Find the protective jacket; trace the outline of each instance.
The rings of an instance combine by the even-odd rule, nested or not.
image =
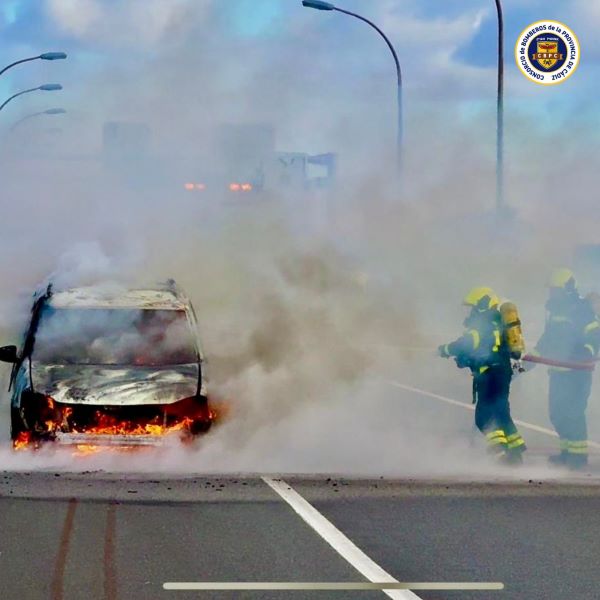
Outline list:
[[[483,310],[474,307],[464,323],[466,330],[462,336],[444,347],[444,355],[455,357],[457,364],[460,368],[469,367],[474,374],[483,373],[493,366],[503,366],[510,369],[510,354],[504,339],[503,322],[499,310],[495,307]]]
[[[581,362],[589,361],[597,355],[600,348],[600,322],[596,316],[590,303],[575,291],[570,293],[562,293],[549,299],[546,304],[547,316],[545,329],[535,349],[536,353],[545,357],[558,360]]]

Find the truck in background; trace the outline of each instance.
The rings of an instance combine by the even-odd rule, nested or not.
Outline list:
[[[275,150],[275,128],[266,124],[226,124],[217,127],[213,143],[213,163],[208,169],[200,167],[194,168],[184,186],[187,191],[226,191],[235,193],[254,192],[295,192],[332,187],[335,179],[337,156],[333,153],[313,155],[300,152],[283,152]]]

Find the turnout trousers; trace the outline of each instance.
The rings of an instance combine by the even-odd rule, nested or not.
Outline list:
[[[592,373],[585,371],[565,371],[549,370],[549,415],[553,426],[559,436],[561,453],[574,463],[586,463],[588,451],[587,442],[587,430],[586,411],[592,384]]]
[[[486,436],[490,451],[496,454],[504,454],[518,458],[526,448],[524,441],[513,421],[510,412],[509,396],[512,371],[506,367],[498,365],[490,367],[482,373],[475,373],[474,378],[474,396],[477,403],[475,413],[475,423],[478,429]]]

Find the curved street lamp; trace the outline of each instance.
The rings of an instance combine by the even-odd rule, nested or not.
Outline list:
[[[499,214],[506,208],[504,196],[504,93],[504,24],[502,3],[501,0],[495,0],[498,19],[498,43],[497,92],[497,114],[496,175],[496,209]]]
[[[366,23],[378,32],[379,35],[383,38],[391,52],[396,66],[397,82],[397,105],[398,115],[397,138],[397,155],[398,171],[400,174],[402,167],[403,124],[402,105],[402,74],[397,52],[389,39],[381,29],[370,20],[355,13],[339,8],[331,3],[318,0],[303,0],[302,3],[304,7],[327,11],[336,11],[356,18]]]
[[[43,111],[39,111],[25,116],[20,119],[13,124],[10,129],[11,132],[17,128],[24,122],[32,118],[42,115],[53,115],[64,114],[68,111],[62,108],[52,108]]]
[[[20,64],[40,59],[43,60],[59,60],[67,58],[67,54],[63,52],[47,52],[36,56],[19,60],[10,64],[1,70],[0,71],[0,76],[8,70],[13,67]]]
[[[21,91],[8,98],[4,103],[0,105],[0,111],[12,100],[24,94],[36,91],[52,91],[63,90],[62,85],[54,83],[50,84],[45,84],[38,87],[33,88]]]

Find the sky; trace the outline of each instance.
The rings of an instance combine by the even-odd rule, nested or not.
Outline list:
[[[234,82],[245,65],[239,53],[250,49],[249,59],[270,67],[273,78],[278,77],[288,50],[305,54],[296,78],[321,79],[325,97],[331,92],[330,85],[341,86],[347,83],[346,94],[353,93],[358,86],[369,87],[375,79],[393,84],[393,65],[384,45],[367,26],[342,15],[303,9],[299,0],[3,0],[0,7],[0,53],[5,63],[49,49],[69,51],[69,63],[26,66],[13,70],[2,79],[0,91],[4,95],[47,76],[69,84],[59,102],[73,105],[80,98],[87,82],[112,70],[130,75],[147,66],[182,52],[196,43],[220,49],[212,68],[221,72],[223,85]],[[361,13],[378,23],[389,35],[398,50],[405,75],[406,92],[409,100],[457,105],[460,115],[468,119],[488,110],[494,98],[496,8],[492,0],[466,0],[441,2],[436,0],[346,0],[339,5]],[[523,1],[505,0],[506,32],[507,100],[510,109],[537,117],[541,125],[551,129],[564,126],[572,119],[599,119],[597,103],[589,100],[598,94],[600,54],[593,37],[600,23],[600,6],[585,0]],[[531,84],[518,73],[513,58],[513,46],[520,31],[532,22],[549,17],[566,23],[580,36],[583,58],[578,74],[566,84],[547,91]],[[38,108],[57,98],[27,98],[27,107]]]
[[[217,123],[242,122],[271,123],[277,130],[277,149],[312,153],[337,152],[355,174],[390,167],[395,149],[396,93],[394,66],[388,48],[370,27],[344,14],[303,9],[300,0],[2,0],[0,7],[0,55],[5,63],[48,50],[66,50],[68,61],[38,61],[14,68],[0,78],[0,95],[6,97],[20,89],[55,81],[65,86],[62,92],[28,94],[3,110],[0,128],[9,128],[22,117],[45,108],[64,107],[68,114],[32,120],[21,131],[62,131],[59,145],[47,147],[73,154],[95,154],[100,150],[102,125],[109,120],[144,122],[150,126],[157,151],[169,156],[190,155],[211,149],[210,130]],[[491,182],[495,154],[496,66],[496,12],[494,0],[340,0],[339,6],[369,17],[387,33],[397,50],[403,70],[405,142],[408,170],[426,172],[428,186],[447,186],[450,175],[471,166]],[[505,84],[507,170],[521,180],[515,193],[524,198],[534,192],[534,176],[546,180],[549,188],[566,170],[574,181],[581,176],[576,165],[597,154],[600,141],[600,50],[594,41],[600,22],[600,4],[583,0],[504,0],[506,77]],[[554,19],[568,24],[580,38],[582,58],[578,71],[564,84],[547,88],[532,83],[517,70],[513,48],[521,31],[539,19]],[[543,148],[551,148],[552,160],[566,167],[550,167]],[[594,166],[586,163],[586,180],[593,180]]]

